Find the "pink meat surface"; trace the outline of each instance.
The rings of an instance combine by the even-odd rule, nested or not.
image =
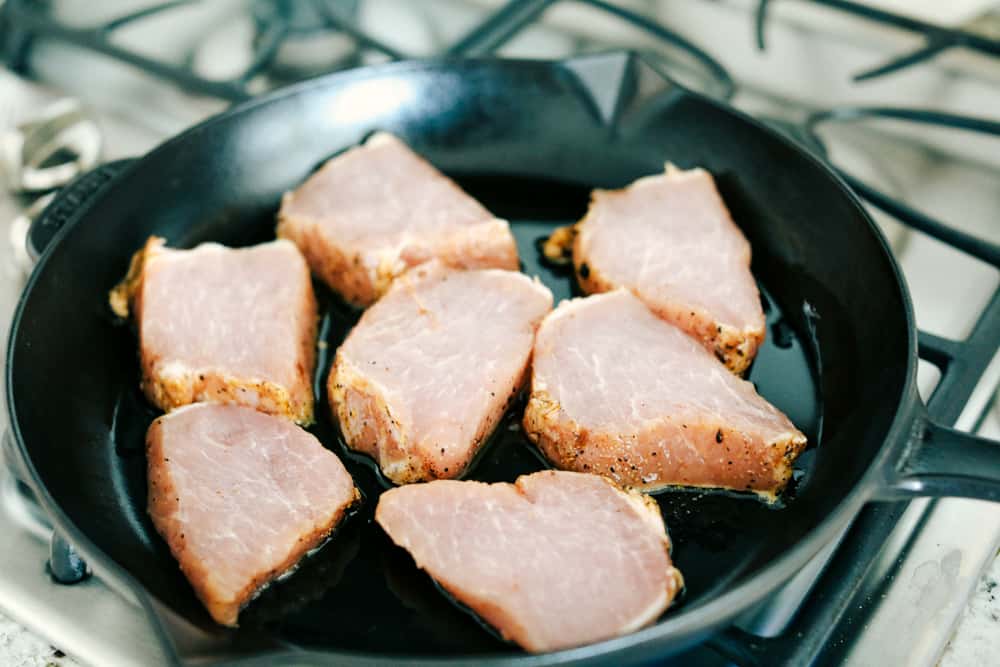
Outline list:
[[[110,301],[118,314],[126,317],[131,309],[139,334],[143,389],[149,401],[166,411],[198,401],[241,404],[307,424],[313,420],[312,376],[314,371],[317,306],[307,265],[294,244],[281,240],[245,248],[230,248],[208,242],[188,251],[165,248],[163,239],[152,238],[133,260],[129,275],[112,293]]]
[[[497,218],[392,134],[377,133],[363,144],[331,159],[302,185],[285,196],[279,212],[278,235],[294,241],[304,253],[314,273],[350,302],[366,307],[384,293],[395,278],[410,267],[435,258],[455,268],[499,268],[517,270],[518,264],[517,248],[507,222]]]
[[[784,488],[791,475],[793,461],[806,445],[806,438],[787,417],[758,394],[752,384],[737,377],[685,332],[655,317],[640,300],[624,289],[563,303],[541,323],[535,342],[531,391],[524,418],[525,431],[552,463],[563,469],[603,474],[626,486],[649,490],[675,485],[725,488],[751,491],[771,499]]]
[[[508,639],[533,652],[550,651],[582,645],[628,633],[652,623],[666,609],[682,586],[682,577],[669,558],[670,542],[658,507],[649,499],[620,489],[599,476],[554,471],[544,471],[518,478],[514,484],[464,481],[440,481],[390,490],[381,496],[375,518],[395,543],[408,551],[421,569]]]
[[[304,554],[322,542],[343,518],[348,507],[360,499],[352,479],[336,455],[324,448],[312,435],[288,421],[244,407],[203,403],[184,407],[155,420],[147,432],[148,512],[196,593],[216,622],[234,627],[240,610],[261,587],[295,565]]]
[[[433,262],[414,268],[397,280],[388,293],[366,312],[339,349],[328,382],[331,405],[349,447],[374,457],[387,477],[398,484],[461,475],[525,381],[536,327],[553,306],[550,290],[522,274],[503,270],[455,271]]]
[[[665,174],[641,178],[624,189],[615,191],[594,190],[588,214],[577,226],[573,257],[581,287],[590,294],[625,287],[637,295],[659,316],[696,337],[734,372],[743,372],[750,364],[765,336],[765,320],[756,283],[750,271],[751,247],[731,217],[709,173],[701,168],[683,172],[669,167]]]

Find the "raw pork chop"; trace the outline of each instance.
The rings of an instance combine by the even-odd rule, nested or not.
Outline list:
[[[128,317],[130,304],[139,332],[143,390],[150,401],[165,411],[197,401],[242,404],[309,424],[313,418],[312,374],[314,369],[317,308],[307,265],[294,244],[281,240],[237,250],[216,244],[203,244],[189,251],[164,248],[164,240],[153,237],[134,258],[127,278],[111,293],[112,306],[121,317]]]
[[[377,133],[362,145],[330,160],[295,191],[285,195],[279,213],[278,235],[294,241],[305,255],[314,273],[350,302],[366,307],[384,293],[393,279],[408,268],[435,257],[455,268],[502,268],[516,270],[519,264],[516,246],[507,222],[497,218],[392,134]]]
[[[235,626],[240,609],[263,586],[294,566],[302,556],[322,542],[344,517],[346,509],[360,498],[351,478],[337,456],[324,448],[313,436],[288,421],[244,407],[202,403],[181,408],[154,421],[147,432],[148,512],[193,588],[217,623]]]
[[[637,298],[624,289],[563,303],[541,324],[535,342],[531,393],[524,417],[525,432],[559,468],[603,474],[626,486],[649,490],[672,485],[718,487],[751,491],[771,499],[784,488],[792,472],[792,463],[807,442],[786,416],[757,394],[753,385],[731,373],[692,338],[679,329],[655,317]]]
[[[435,261],[416,267],[398,279],[388,293],[366,312],[338,351],[328,383],[331,405],[349,447],[375,457],[387,477],[398,484],[460,475],[525,381],[535,330],[552,305],[552,295],[545,287],[520,273],[498,270],[453,271]]]
[[[669,539],[657,504],[638,494],[623,491],[599,476],[554,471],[544,471],[518,478],[515,484],[445,481],[393,489],[381,495],[375,518],[396,544],[408,550],[419,567],[508,639],[533,652],[551,651],[586,644],[632,632],[654,621],[665,610],[684,583],[679,572],[671,563]]]
[[[765,336],[765,320],[756,284],[750,270],[751,247],[732,219],[715,186],[712,176],[703,169],[680,171],[668,166],[665,174],[641,178],[625,189],[614,191],[594,190],[588,214],[577,226],[573,257],[581,287],[590,294],[624,287],[635,293],[659,316],[695,336],[734,372],[741,373],[749,366]]]

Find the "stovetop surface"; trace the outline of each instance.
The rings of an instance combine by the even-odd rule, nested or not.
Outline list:
[[[865,557],[844,557],[842,549],[828,568],[822,557],[768,603],[741,620],[740,627],[761,635],[791,636],[798,650],[820,661],[860,664],[930,664],[936,660],[984,567],[995,553],[1000,533],[1000,511],[996,506],[963,499],[868,506],[845,538],[847,546]],[[0,547],[0,608],[49,636],[86,662],[105,665],[159,662],[164,656],[141,612],[95,577],[71,587],[54,586],[45,570],[47,529],[21,501],[9,476],[2,481],[7,513],[0,512],[0,533],[15,536]],[[1000,207],[1000,170],[977,150],[959,156],[944,150],[953,140],[918,136],[906,128],[834,127],[823,134],[834,162],[890,194],[995,243],[1000,237],[994,214]],[[220,100],[182,93],[132,69],[104,61],[80,60],[84,67],[68,66],[79,54],[59,43],[41,44],[32,58],[32,73],[87,101],[105,137],[105,158],[136,156],[198,119],[226,107]],[[967,334],[998,283],[996,270],[875,211],[902,265],[914,297],[919,324],[934,334],[958,338]],[[825,103],[824,92],[811,91],[798,99],[759,81],[794,81],[794,75],[776,77],[760,60],[752,62],[753,72],[737,64],[748,58],[735,43],[718,54],[741,82],[733,101],[748,112],[776,120],[801,138],[802,119]],[[995,437],[1000,433],[993,419],[980,424],[1000,379],[1000,362],[994,358],[976,392],[945,415],[967,429],[981,426]],[[0,69],[0,99],[14,100],[14,106],[0,109],[0,127],[59,97],[59,93],[24,84]],[[604,43],[606,36],[566,37],[566,31],[547,25],[531,29],[519,48],[542,50],[529,55],[562,55],[557,51]],[[23,278],[10,258],[9,244],[0,243],[0,266],[5,278],[0,294],[1,321],[8,321]],[[727,640],[723,636],[678,660],[676,664],[726,664]],[[746,14],[734,15],[731,2],[710,6],[712,29],[723,37],[733,20],[744,26]],[[671,26],[695,36],[706,28],[694,22],[692,4],[672,7]],[[0,219],[10,220],[30,202],[28,198],[0,197]],[[282,62],[299,72],[314,54],[309,48],[282,54]],[[936,380],[933,369],[922,363],[921,390],[928,396]],[[836,599],[859,608],[846,614],[836,609],[825,591],[845,593]],[[816,589],[788,632],[784,629],[813,585]],[[341,64],[356,65],[372,55],[352,56],[346,49]],[[781,30],[777,49],[786,49],[793,33]],[[901,626],[908,627],[911,642],[894,641]],[[796,39],[814,45],[815,35],[807,30]],[[869,88],[863,100],[883,99]],[[966,77],[978,86],[975,71]],[[459,7],[449,17],[470,11]],[[960,94],[955,104],[969,105]],[[827,628],[816,619],[832,619]]]

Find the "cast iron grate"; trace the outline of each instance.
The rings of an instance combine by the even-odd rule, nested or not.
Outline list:
[[[915,50],[892,58],[883,64],[877,65],[856,74],[853,79],[860,82],[888,75],[925,62],[950,50],[964,49],[1000,59],[1000,41],[968,30],[944,27],[858,2],[847,0],[808,0],[814,4],[865,20],[906,31],[921,36],[924,43]],[[765,34],[769,10],[776,0],[760,0],[757,8],[755,26],[758,47],[763,50],[766,46]]]
[[[236,101],[252,96],[247,84],[259,73],[272,64],[284,42],[298,34],[324,30],[346,34],[354,39],[357,51],[372,50],[394,60],[411,56],[367,33],[357,22],[358,0],[255,0],[252,6],[256,30],[253,56],[244,71],[227,80],[213,80],[200,75],[188,62],[179,65],[158,60],[114,44],[113,33],[137,21],[146,20],[190,4],[194,0],[169,0],[127,13],[93,27],[70,27],[54,17],[46,0],[8,0],[0,9],[0,47],[9,68],[25,73],[32,41],[39,38],[53,38],[103,53],[196,92]],[[448,56],[486,55],[498,50],[555,4],[584,4],[637,28],[658,42],[679,49],[700,63],[705,77],[713,82],[718,96],[729,97],[736,87],[724,68],[701,47],[658,22],[607,0],[510,0],[441,53]],[[968,30],[941,26],[850,0],[802,0],[847,15],[914,34],[923,40],[921,47],[854,75],[855,82],[874,79],[916,66],[948,51],[962,49],[1000,59],[1000,40]],[[766,24],[775,0],[759,0],[754,24],[758,47],[765,49]]]
[[[358,2],[334,0],[256,0],[251,7],[255,25],[252,58],[243,71],[229,79],[219,80],[204,77],[192,66],[191,58],[183,58],[181,64],[156,59],[117,44],[113,38],[117,31],[137,21],[148,20],[191,4],[192,0],[175,0],[159,3],[89,27],[66,26],[53,16],[44,0],[8,0],[0,9],[0,50],[8,67],[20,73],[28,73],[30,50],[34,41],[46,38],[60,40],[103,54],[132,65],[192,92],[209,95],[236,102],[251,97],[251,81],[275,62],[282,44],[297,35],[326,31],[346,34],[355,41],[356,56],[363,51],[374,52],[392,61],[413,57],[366,32],[357,21]],[[552,5],[573,3],[586,6],[637,29],[661,45],[683,53],[697,65],[710,91],[721,98],[729,98],[736,88],[727,71],[703,49],[681,35],[638,13],[603,0],[514,0],[503,5],[458,40],[444,48],[440,55],[446,57],[479,56],[492,54],[532,24]],[[650,58],[669,64],[658,51],[650,50]],[[345,62],[358,62],[349,58]]]

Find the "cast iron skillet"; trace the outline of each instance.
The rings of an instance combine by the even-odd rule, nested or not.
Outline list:
[[[374,663],[389,660],[491,660],[498,664],[554,664],[651,659],[680,650],[745,610],[791,576],[869,501],[890,497],[949,494],[1000,500],[1000,448],[928,423],[914,387],[916,352],[912,310],[900,274],[880,233],[839,179],[796,145],[721,104],[696,95],[665,79],[635,55],[611,54],[557,63],[495,60],[396,64],[336,74],[251,101],[195,127],[136,162],[93,197],[49,243],[18,307],[8,349],[8,410],[26,475],[58,528],[107,580],[132,592],[151,616],[173,655],[259,658],[295,650],[298,662]],[[560,299],[571,295],[573,276],[540,265],[535,243],[553,228],[580,218],[592,186],[616,187],[662,169],[664,162],[709,168],[754,250],[754,272],[762,286],[771,331],[749,377],[808,434],[812,447],[802,456],[786,507],[774,509],[748,498],[677,491],[657,496],[675,542],[674,556],[687,581],[686,594],[652,627],[613,641],[544,656],[529,656],[496,638],[442,596],[403,551],[393,547],[371,518],[382,484],[369,464],[344,454],[320,393],[316,433],[326,446],[342,454],[365,496],[365,505],[299,573],[270,589],[246,611],[239,632],[213,627],[146,517],[143,433],[155,413],[140,397],[134,337],[130,329],[115,323],[106,306],[106,292],[124,274],[131,253],[153,233],[182,248],[207,240],[246,246],[272,237],[278,199],[332,154],[357,143],[376,128],[396,132],[496,213],[512,221],[526,272],[539,274]],[[486,481],[509,480],[544,466],[518,432],[514,416],[501,429],[469,477]],[[326,350],[334,349],[358,314],[322,291]],[[330,362],[324,354],[316,379],[321,388]]]

